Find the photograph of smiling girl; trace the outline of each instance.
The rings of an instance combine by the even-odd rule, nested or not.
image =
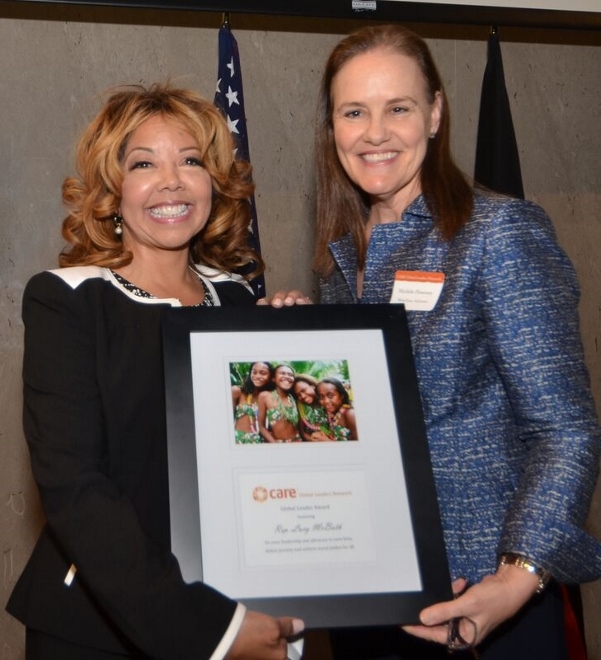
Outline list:
[[[254,362],[231,362],[229,367],[232,398],[235,444],[240,445],[273,443],[282,444],[305,442],[333,442],[358,440],[352,387],[347,360],[258,360]]]

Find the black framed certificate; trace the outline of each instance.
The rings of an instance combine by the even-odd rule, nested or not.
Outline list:
[[[166,311],[163,326],[165,366],[172,549],[187,581],[201,580],[251,608],[268,614],[299,616],[312,628],[416,623],[421,608],[452,597],[451,587],[405,311],[402,305],[312,306],[280,308],[174,308]],[[236,398],[252,375],[254,392],[236,406]],[[296,385],[307,375],[312,395],[306,397]],[[248,415],[242,432],[237,421]]]

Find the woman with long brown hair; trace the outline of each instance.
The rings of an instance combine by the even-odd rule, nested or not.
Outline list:
[[[573,268],[557,241],[549,218],[538,205],[473,188],[451,159],[449,109],[442,81],[425,41],[400,25],[370,26],[346,37],[333,50],[327,62],[320,91],[316,136],[318,209],[315,267],[320,275],[322,303],[404,303],[407,312],[449,562],[457,598],[422,610],[420,624],[398,629],[338,633],[333,636],[336,658],[445,658],[448,649],[489,660],[567,660],[560,582],[583,582],[601,577],[601,545],[582,530],[598,473],[601,439],[582,351],[577,314],[579,289]]]

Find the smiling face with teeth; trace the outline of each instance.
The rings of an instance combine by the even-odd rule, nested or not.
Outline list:
[[[421,167],[427,151],[429,136],[437,131],[440,119],[441,105],[440,95],[436,96],[432,104],[428,99],[424,76],[415,60],[391,49],[378,48],[351,57],[333,78],[331,90],[334,136],[338,158],[348,177],[371,198],[373,220],[380,221],[398,220],[402,212],[415,197],[421,193]]]
[[[182,126],[159,115],[154,115],[142,123],[132,134],[127,143],[122,161],[123,175],[121,194],[120,212],[124,219],[123,230],[123,245],[136,256],[148,250],[188,250],[191,239],[205,226],[211,210],[212,198],[212,179],[202,165],[200,148],[194,137]]]

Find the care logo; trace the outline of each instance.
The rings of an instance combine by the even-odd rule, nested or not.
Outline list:
[[[253,499],[258,502],[264,502],[270,499],[278,500],[291,499],[296,499],[298,495],[296,488],[276,488],[268,489],[263,486],[256,486],[253,490],[252,495]]]
[[[258,502],[265,502],[268,498],[268,492],[266,488],[262,486],[256,486],[253,491],[253,499]]]

